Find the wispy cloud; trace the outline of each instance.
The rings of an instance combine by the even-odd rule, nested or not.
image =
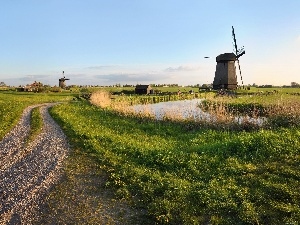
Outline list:
[[[107,82],[126,82],[130,83],[135,82],[153,82],[158,81],[164,79],[171,79],[171,76],[162,74],[148,73],[135,74],[131,73],[126,74],[122,73],[120,74],[116,74],[100,75],[96,75],[94,76],[95,78],[103,80]]]
[[[196,64],[158,65],[132,65],[128,66],[124,65],[97,65],[88,67],[74,68],[69,68],[64,74],[68,80],[68,85],[74,84],[77,85],[110,85],[118,83],[125,84],[146,84],[153,83],[157,84],[162,83],[167,83],[190,84],[197,82],[201,76],[200,70],[203,67]],[[23,85],[32,83],[36,81],[51,85],[58,85],[58,80],[63,75],[58,71],[52,71],[47,74],[27,74],[17,78],[10,77],[12,78],[2,79],[7,83],[13,85]]]
[[[151,80],[153,79],[146,75],[136,74],[111,74],[107,75],[95,75],[95,78],[105,80],[111,82],[129,82],[142,80],[147,81]]]
[[[84,73],[69,73],[71,74],[67,74],[66,77],[69,78],[81,78],[86,76],[86,74]]]
[[[35,80],[46,79],[52,76],[48,75],[26,75],[26,76],[19,78],[19,80],[24,81],[30,81]]]
[[[199,70],[199,67],[187,66],[179,66],[177,67],[169,67],[166,69],[164,70],[167,72],[181,72],[190,71],[194,71]]]
[[[114,68],[118,68],[121,66],[119,65],[100,65],[96,66],[92,66],[86,67],[86,69],[95,70],[109,69]]]

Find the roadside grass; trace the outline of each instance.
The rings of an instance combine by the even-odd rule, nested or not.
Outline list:
[[[35,104],[50,102],[64,102],[72,100],[74,94],[66,93],[36,93],[20,92],[2,91],[0,94],[0,116],[1,120],[0,127],[0,141],[5,134],[9,132],[9,131],[18,121],[24,109],[28,106]]]
[[[148,224],[146,220],[147,216],[144,210],[137,210],[133,208],[128,200],[124,199],[116,199],[111,188],[107,188],[106,184],[108,177],[107,173],[100,168],[96,158],[74,147],[72,151],[64,163],[64,172],[60,182],[58,185],[54,186],[45,200],[45,205],[40,209],[40,213],[36,216],[34,224],[102,224],[113,225]]]
[[[240,131],[229,131],[205,128],[189,129],[181,123],[122,116],[118,113],[96,107],[84,102],[78,102],[70,104],[61,104],[51,109],[51,113],[65,131],[73,145],[85,154],[95,157],[99,166],[107,175],[106,187],[114,188],[117,197],[131,201],[136,207],[145,209],[149,216],[149,223],[168,224],[296,224],[300,219],[299,166],[300,154],[300,132],[298,127],[269,129],[262,129],[250,132]]]
[[[36,136],[41,132],[43,125],[43,121],[40,112],[40,107],[35,107],[37,108],[33,108],[31,112],[30,123],[30,130],[29,135],[26,141],[27,145],[29,143],[36,138]]]
[[[148,224],[143,218],[147,218],[144,211],[133,210],[130,204],[125,200],[114,199],[111,188],[104,187],[107,175],[99,169],[98,164],[91,157],[78,152],[78,150],[74,150],[65,163],[65,172],[61,181],[52,191],[46,200],[47,204],[42,209],[35,219],[35,224],[68,224],[72,223],[79,224],[133,224],[137,221],[142,224]],[[39,93],[0,92],[0,115],[2,120],[0,126],[0,139],[17,123],[25,107],[30,105],[48,102],[67,102],[73,99],[78,94],[62,93],[49,94]],[[40,132],[43,124],[38,106],[31,111],[31,126],[29,138],[27,143],[34,139]]]

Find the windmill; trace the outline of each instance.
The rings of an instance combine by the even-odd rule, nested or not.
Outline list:
[[[59,81],[59,87],[64,89],[66,86],[65,81],[67,80],[71,80],[67,78],[65,78],[64,74],[64,70],[63,72],[63,78],[60,78]]]
[[[234,53],[224,53],[217,56],[216,59],[217,64],[216,69],[215,75],[213,83],[213,89],[227,89],[231,90],[237,88],[237,79],[236,72],[235,61],[237,61],[239,69],[240,76],[242,81],[242,86],[243,84],[242,75],[239,60],[240,57],[245,54],[244,46],[240,49],[237,48],[236,38],[235,35],[233,25],[232,27],[232,35],[234,43]]]

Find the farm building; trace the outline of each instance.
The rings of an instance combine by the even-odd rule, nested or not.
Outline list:
[[[33,81],[35,82],[31,84],[28,84],[25,86],[17,88],[18,91],[33,92],[38,92],[39,88],[43,87],[43,84],[40,82]]]
[[[137,85],[135,89],[135,93],[138,94],[153,94],[153,90],[151,86],[149,85]]]

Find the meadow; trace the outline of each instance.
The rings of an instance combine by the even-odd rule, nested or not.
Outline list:
[[[179,121],[170,119],[159,121],[147,116],[125,113],[117,107],[111,107],[111,100],[102,107],[96,106],[83,99],[72,101],[73,97],[59,96],[66,100],[71,100],[51,108],[50,113],[65,131],[73,147],[96,160],[98,167],[107,173],[106,188],[113,189],[116,198],[129,200],[134,207],[146,210],[148,215],[147,220],[142,224],[297,224],[300,219],[300,195],[299,188],[300,174],[299,170],[300,150],[300,132],[298,108],[292,111],[290,107],[298,107],[299,96],[283,93],[272,95],[256,95],[249,93],[241,93],[242,98],[216,97],[214,93],[205,93],[208,109],[224,116],[232,113],[230,106],[234,105],[237,112],[241,111],[237,105],[258,104],[268,110],[277,106],[282,109],[279,113],[267,114],[273,120],[266,126],[253,129],[244,129],[248,127],[224,126],[228,123],[221,122],[216,124],[201,123],[187,120]],[[42,99],[39,94],[35,96],[16,96],[21,105],[10,109],[17,111],[14,115],[18,114],[25,105]],[[21,103],[23,97],[28,98],[26,103]],[[3,103],[1,110],[5,108]]]
[[[115,188],[115,192],[118,197],[132,200],[133,204],[146,209],[153,223],[166,224],[296,224],[300,217],[299,199],[299,153],[300,133],[298,124],[283,127],[275,126],[247,131],[242,129],[236,130],[223,129],[223,125],[202,127],[190,121],[156,121],[148,117],[138,116],[117,112],[108,108],[101,108],[91,105],[87,102],[79,102],[71,104],[66,104],[55,107],[51,110],[52,115],[56,118],[65,130],[73,143],[83,150],[97,158],[100,167],[109,173],[108,187]],[[271,102],[266,95],[265,102]]]
[[[69,101],[74,97],[69,93],[38,93],[40,94],[27,92],[5,91],[0,91],[0,116],[1,120],[0,127],[0,141],[6,133],[17,123],[19,119],[21,114],[26,107],[30,105],[49,102],[60,102]]]

